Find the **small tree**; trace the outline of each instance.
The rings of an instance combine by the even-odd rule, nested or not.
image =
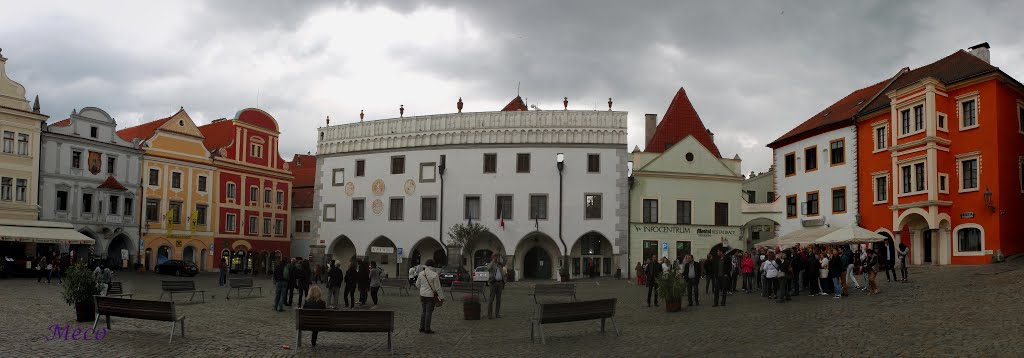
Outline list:
[[[471,241],[481,236],[490,232],[488,228],[478,223],[463,224],[456,224],[451,227],[448,234],[449,236],[449,245],[464,247]]]

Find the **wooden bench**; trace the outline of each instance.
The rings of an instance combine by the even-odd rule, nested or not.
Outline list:
[[[172,322],[169,340],[169,344],[173,339],[173,335],[177,322],[181,321],[181,336],[185,337],[185,315],[180,316],[176,315],[174,302],[170,302],[146,300],[139,300],[113,297],[95,296],[97,313],[93,327],[94,332],[100,320],[100,316],[106,316],[106,325],[107,329],[111,329],[110,316],[140,319]]]
[[[394,311],[374,310],[336,310],[314,309],[295,309],[296,347],[301,347],[302,341],[302,331],[337,332],[386,332],[388,336],[388,349],[392,350],[392,335],[394,331]]]
[[[126,297],[130,298],[134,295],[129,293],[124,293],[123,286],[122,282],[111,282],[108,287],[106,295],[108,297]]]
[[[236,290],[238,299],[241,297],[240,293],[241,289],[248,289],[247,297],[250,297],[254,289],[258,289],[261,297],[262,295],[262,286],[254,286],[253,280],[250,276],[249,278],[234,278],[228,279],[229,287],[226,297],[229,297],[231,290]]]
[[[539,333],[542,344],[546,342],[542,326],[544,324],[570,322],[601,319],[601,332],[605,332],[605,319],[611,319],[615,334],[620,335],[614,320],[615,310],[617,299],[608,299],[570,302],[566,303],[555,303],[539,304],[534,316],[531,320],[531,342],[535,342],[534,333],[536,329]]]
[[[466,294],[474,294],[479,295],[482,301],[487,301],[486,290],[486,286],[484,283],[468,282],[453,282],[449,289],[450,297],[454,300],[456,300],[455,293]]]
[[[170,294],[170,301],[173,301],[173,294],[178,293],[191,293],[190,302],[193,300],[196,293],[200,293],[204,303],[205,301],[205,291],[196,289],[194,281],[161,281],[161,287],[163,292],[161,293],[160,300],[166,294]]]
[[[381,288],[384,292],[384,288],[393,288],[397,289],[400,296],[404,290],[405,295],[409,295],[409,284],[408,279],[402,278],[385,278],[381,280]]]
[[[574,302],[577,300],[576,295],[576,285],[573,283],[553,283],[551,284],[536,284],[534,287],[534,292],[529,296],[532,296],[535,304],[541,304],[541,297],[552,297],[561,298],[560,302]]]

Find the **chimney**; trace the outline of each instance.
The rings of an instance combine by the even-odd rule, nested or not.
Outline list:
[[[990,48],[989,43],[986,42],[973,46],[969,48],[969,53],[981,59],[987,63],[991,63],[990,58],[990,54],[989,50]]]
[[[706,129],[706,131],[708,135],[709,136],[712,143],[714,144],[714,133],[712,132],[708,129]]]
[[[657,114],[645,114],[645,150],[649,149],[650,142],[654,135],[656,130],[657,124]]]

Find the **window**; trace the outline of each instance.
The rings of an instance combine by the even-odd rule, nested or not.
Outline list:
[[[276,204],[281,205],[284,203],[284,192],[282,191],[277,191],[276,196]]]
[[[258,144],[251,144],[250,147],[250,156],[257,158],[262,158],[262,149],[263,149],[262,145]]]
[[[107,159],[107,173],[111,175],[115,174],[116,168],[116,159],[117,158],[108,156]]]
[[[957,231],[958,251],[963,252],[978,252],[982,251],[981,231],[976,228],[964,228]]]
[[[264,201],[262,201],[266,204],[268,204],[272,203],[272,191],[269,189],[265,189],[264,192]]]
[[[77,169],[82,169],[81,164],[82,152],[80,151],[74,150],[76,151],[72,151],[72,163],[71,161],[72,168]],[[152,184],[150,185],[156,185],[154,184],[150,183]],[[152,174],[151,177],[152,179]]]
[[[796,195],[791,195],[786,197],[786,208],[787,218],[793,218],[797,217],[797,204],[798,200]]]
[[[171,201],[169,204],[169,211],[173,211],[172,214],[172,224],[181,224],[181,216],[182,202],[175,201]]]
[[[1019,132],[1024,135],[1024,107],[1018,107],[1018,116]]]
[[[790,176],[795,175],[796,170],[795,167],[795,153],[789,153],[784,156],[785,174],[787,177]]]
[[[918,105],[913,108],[914,112],[914,131],[920,131],[924,129],[924,116],[923,105]]]
[[[496,165],[497,158],[497,154],[493,153],[484,153],[483,156],[483,173],[496,173],[497,163]]]
[[[254,203],[258,201],[258,192],[259,192],[257,187],[250,187],[249,197],[249,201]]]
[[[207,177],[201,175],[197,177],[197,180],[198,192],[207,192]]]
[[[124,206],[123,215],[126,216],[132,216],[133,214],[133,199],[131,198],[126,197],[124,200]]]
[[[155,186],[159,185],[159,170],[157,169],[149,169],[149,172],[148,185]]]
[[[83,193],[82,206],[82,212],[85,213],[91,213],[92,211],[92,200],[93,194],[89,193]],[[8,199],[9,201],[9,196]]]
[[[3,153],[14,153],[14,132],[8,131],[3,131]]]
[[[888,202],[888,177],[886,176],[875,177],[875,203]]]
[[[978,164],[979,158],[971,158],[973,159],[962,160],[960,161],[961,191],[976,190],[978,189]]]
[[[600,236],[594,235],[586,235],[581,238],[581,253],[584,255],[601,255],[602,239]]]
[[[90,129],[90,137],[93,138],[97,138],[98,136],[98,128],[95,126],[91,126]]]
[[[746,197],[748,203],[756,203],[756,191],[750,190],[752,191],[746,191],[747,199]]]
[[[831,166],[841,165],[845,163],[845,143],[844,139],[838,139],[830,142],[830,162]]]
[[[529,153],[517,153],[516,170],[517,173],[530,173],[530,165],[531,157]]]
[[[258,233],[259,225],[258,218],[255,216],[249,216],[248,221],[248,232],[252,234],[256,234]]]
[[[226,192],[226,197],[230,199],[235,199],[237,194],[236,193],[236,184],[232,183],[228,183],[226,184],[226,188],[227,194]]]
[[[912,185],[911,187],[912,179],[912,174],[910,165],[901,167],[902,183],[903,190],[902,193],[908,193],[912,192]]]
[[[714,206],[715,226],[729,226],[729,203],[716,202]]]
[[[311,232],[311,221],[307,220],[303,222],[303,228],[304,232]]]
[[[974,100],[968,100],[961,103],[961,114],[962,120],[961,125],[961,129],[967,129],[975,127],[979,124],[977,122],[976,101]]]
[[[658,199],[643,199],[643,223],[658,223],[659,219],[658,206]]]
[[[19,202],[23,202],[27,201],[27,179],[16,179],[16,183],[15,200]]]
[[[480,220],[480,196],[465,196],[464,213],[464,219],[469,220]]]
[[[147,198],[145,212],[147,222],[159,222],[160,220],[159,215],[160,199],[148,199]]]
[[[360,220],[364,220],[365,216],[364,217],[365,209],[365,199],[360,198],[358,199],[353,199],[352,202],[351,220],[357,221]]]
[[[56,194],[57,202],[57,211],[67,211],[68,205],[68,191],[59,190]]]
[[[355,176],[358,177],[364,177],[365,175],[365,160],[359,159],[361,160],[356,160],[356,171]]]
[[[832,214],[845,213],[846,211],[846,190],[844,186],[839,188],[832,188]]]
[[[904,135],[909,134],[911,130],[910,117],[910,110],[909,109],[901,111],[901,134]]]
[[[948,176],[949,175],[940,173],[938,176],[939,186],[939,192],[942,193],[948,193]]]
[[[234,214],[230,213],[226,214],[226,231],[230,232],[234,232],[237,231],[237,216]]]
[[[601,194],[585,194],[585,208],[584,213],[585,219],[601,219],[602,215],[602,198]]]
[[[805,214],[809,216],[815,216],[819,214],[819,193],[816,191],[812,192],[806,193]]]
[[[404,198],[391,198],[389,208],[389,220],[404,220]]]
[[[196,226],[207,226],[207,217],[208,207],[207,205],[197,204],[196,207],[196,216],[195,220]]]
[[[120,202],[120,197],[118,196],[112,195],[108,197],[109,206],[108,204],[109,209],[109,213],[112,215],[117,215]]]
[[[336,206],[333,204],[326,204],[323,209],[323,213],[324,221],[331,222],[337,221],[336,220]]]
[[[775,202],[777,198],[776,196],[776,192],[772,191],[768,191],[767,194],[767,202]]]
[[[310,228],[310,224],[311,222],[307,220],[297,220],[296,219],[294,229],[293,227],[294,232],[307,233],[311,232]]]
[[[264,218],[263,221],[263,234],[266,235],[270,235],[271,233],[271,219],[269,218]]]
[[[879,150],[887,148],[887,126],[880,126],[875,128],[875,150]]]
[[[391,174],[405,174],[405,165],[404,156],[391,156]]]
[[[8,177],[3,177],[0,181],[2,181],[2,185],[0,185],[0,200],[7,201],[12,200],[12,191],[13,179]]]
[[[676,223],[679,224],[688,225],[692,224],[692,205],[691,201],[685,200],[676,200]]]
[[[948,131],[948,129],[946,123],[946,115],[941,113],[937,115],[937,125],[938,129],[944,131]]]
[[[816,145],[811,147],[805,148],[805,172],[809,172],[817,170],[817,149]]]
[[[495,219],[512,220],[513,216],[513,197],[510,195],[496,195],[496,204]]]
[[[182,188],[182,184],[181,180],[182,176],[182,173],[176,172],[172,172],[172,176],[171,181],[172,179],[171,187],[174,188],[178,189]]]
[[[437,197],[425,197],[421,199],[421,220],[426,221],[433,221],[437,220]]]
[[[274,226],[274,234],[277,235],[283,235],[283,219],[275,219]]]
[[[925,191],[925,163],[916,163],[914,166],[915,175],[916,191]]]
[[[333,169],[332,174],[332,186],[341,186],[345,185],[345,181],[344,170],[343,168],[336,168],[338,169]]]
[[[548,199],[547,195],[542,195],[536,194],[530,196],[530,219],[547,219],[547,199]]]
[[[587,159],[587,173],[600,173],[600,154],[588,154]]]
[[[428,162],[426,163],[420,163],[420,182],[435,182],[436,178],[436,162]]]
[[[18,144],[17,146],[19,155],[28,155],[28,148],[29,134],[18,134]]]

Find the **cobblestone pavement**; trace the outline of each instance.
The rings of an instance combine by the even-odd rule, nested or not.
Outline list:
[[[545,325],[548,344],[529,343],[530,282],[511,283],[505,291],[503,319],[464,321],[460,304],[449,302],[435,313],[434,335],[418,334],[418,299],[414,296],[385,295],[379,309],[397,310],[394,356],[468,357],[494,353],[503,356],[721,356],[725,357],[830,356],[880,357],[1019,356],[1024,349],[1024,309],[1021,285],[1024,280],[1024,259],[998,265],[962,267],[912,267],[910,283],[888,283],[880,278],[881,295],[869,296],[859,291],[844,299],[802,296],[784,304],[741,293],[730,297],[727,307],[710,307],[711,297],[704,298],[701,306],[670,314],[659,308],[645,307],[646,289],[619,280],[578,281],[580,299],[618,297],[617,323],[622,335],[600,334],[597,321]],[[217,287],[215,273],[196,276],[197,286],[208,291],[206,303],[178,304],[178,312],[187,316],[187,336],[167,344],[168,323],[115,317],[104,341],[47,341],[52,323],[85,328],[92,324],[74,322],[74,310],[62,302],[58,284],[40,284],[28,279],[0,280],[0,357],[56,355],[121,357],[136,356],[388,356],[385,333],[321,333],[319,347],[286,348],[282,345],[294,346],[294,315],[272,311],[272,283],[263,277],[256,282],[264,287],[264,297],[225,300],[223,289]],[[116,276],[137,299],[156,299],[159,295],[159,280],[173,278],[151,274],[121,273]]]

